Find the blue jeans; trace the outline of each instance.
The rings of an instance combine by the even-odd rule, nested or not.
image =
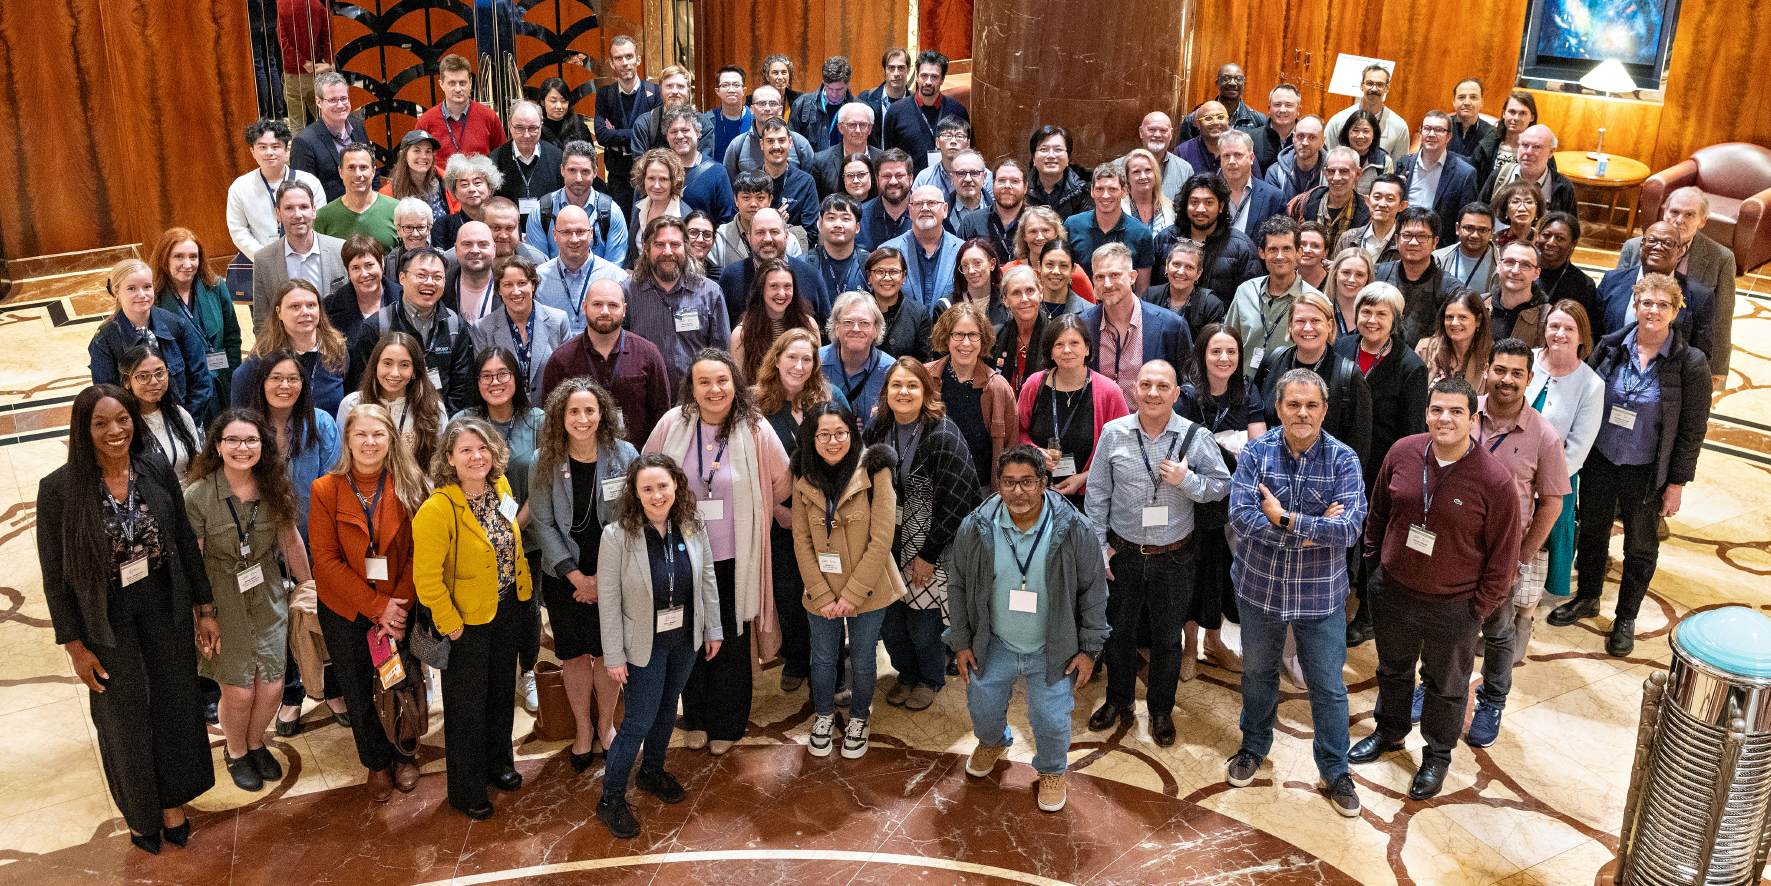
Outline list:
[[[945,627],[942,609],[915,609],[902,599],[887,607],[882,637],[893,666],[897,669],[899,683],[908,687],[926,686],[938,690],[944,687],[946,676],[946,650],[943,639]]]
[[[850,654],[849,687],[853,693],[849,707],[851,719],[869,718],[877,671],[877,645],[886,610],[882,608],[843,619],[829,619],[812,612],[807,612],[811,638],[811,695],[815,712],[820,715],[833,715],[835,711],[835,689],[838,678],[838,660],[842,646],[846,621]]]
[[[1041,774],[1060,774],[1067,770],[1067,756],[1071,742],[1071,716],[1074,706],[1074,675],[1067,675],[1054,684],[1046,684],[1046,656],[1042,653],[1015,653],[999,637],[992,637],[987,658],[971,675],[967,688],[967,705],[977,739],[982,746],[1010,747],[1013,739],[1008,728],[1007,713],[1015,683],[1024,677],[1029,721],[1035,743],[1034,769]]]
[[[1295,639],[1299,660],[1307,683],[1314,732],[1313,753],[1321,778],[1329,782],[1348,771],[1349,725],[1347,693],[1343,673],[1346,658],[1344,601],[1331,614],[1315,619],[1284,620],[1253,605],[1240,606],[1243,657],[1241,730],[1243,734],[1241,748],[1265,758],[1271,747],[1277,713],[1281,661],[1288,626]]]
[[[666,650],[654,647],[650,662],[642,667],[628,666],[625,715],[607,757],[603,793],[604,800],[624,800],[628,781],[634,761],[644,745],[643,767],[663,767],[676,718],[678,700],[697,658],[697,648],[685,640]]]

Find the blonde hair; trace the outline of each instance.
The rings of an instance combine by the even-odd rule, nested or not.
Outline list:
[[[106,289],[113,299],[117,299],[117,291],[123,282],[138,273],[147,273],[151,282],[153,278],[152,268],[145,262],[137,258],[129,258],[118,262],[111,269],[106,279]]]
[[[341,450],[338,460],[328,473],[334,475],[347,475],[357,470],[350,444],[351,431],[364,421],[373,421],[381,423],[389,434],[389,447],[383,467],[393,480],[395,494],[409,516],[415,513],[429,493],[429,483],[410,450],[406,446],[389,412],[378,403],[362,403],[353,408],[346,417],[341,432]]]
[[[503,476],[508,466],[509,449],[501,434],[486,420],[470,416],[459,416],[450,421],[443,433],[443,444],[432,457],[429,474],[436,488],[453,485],[459,486],[460,478],[449,457],[458,440],[463,434],[471,433],[480,438],[491,452],[493,462],[485,482],[490,486],[494,486],[499,478]]]
[[[1335,312],[1332,304],[1326,296],[1316,290],[1307,290],[1295,298],[1292,308],[1293,315],[1299,306],[1309,306],[1320,312],[1325,320],[1332,323],[1335,319]],[[1328,343],[1332,345],[1332,340]]]
[[[1129,197],[1129,162],[1135,158],[1142,158],[1150,161],[1154,173],[1153,190],[1154,202],[1160,212],[1172,212],[1173,205],[1171,200],[1165,193],[1163,187],[1163,162],[1146,148],[1139,147],[1128,152],[1119,163],[1125,169],[1126,181],[1126,189]]]
[[[275,295],[269,311],[256,334],[253,353],[257,356],[267,355],[280,349],[294,350],[291,338],[278,316],[281,306],[288,295],[299,289],[313,294],[317,302],[316,340],[321,357],[321,366],[330,372],[341,372],[346,366],[348,359],[347,345],[343,335],[332,327],[325,311],[324,297],[312,283],[302,278],[292,278],[280,286]]]

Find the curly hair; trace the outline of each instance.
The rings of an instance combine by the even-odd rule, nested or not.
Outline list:
[[[686,419],[699,420],[699,406],[694,395],[695,368],[701,363],[712,362],[724,366],[729,373],[733,389],[731,406],[716,435],[716,441],[727,441],[741,422],[749,422],[761,419],[750,387],[740,383],[741,376],[734,360],[727,351],[716,348],[704,348],[696,355],[680,385],[677,404]]]
[[[685,173],[681,160],[667,146],[649,149],[634,163],[630,176],[631,185],[636,199],[647,197],[645,179],[652,164],[661,163],[665,165],[671,180],[671,189],[669,197],[673,199],[681,198],[684,191]]]
[[[590,393],[597,403],[599,416],[594,438],[599,451],[612,451],[618,438],[615,419],[618,409],[611,393],[587,375],[562,380],[545,400],[545,417],[533,477],[547,477],[569,458],[570,440],[565,425],[567,407],[572,396],[579,393]]]
[[[989,355],[994,348],[996,333],[987,316],[985,307],[973,301],[966,300],[954,303],[935,323],[931,335],[931,343],[935,353],[944,355],[949,352],[949,341],[958,322],[963,319],[971,319],[979,330],[981,354]]]
[[[636,535],[642,532],[649,521],[639,497],[637,479],[641,471],[653,468],[662,469],[669,475],[675,490],[669,516],[686,536],[702,529],[694,496],[688,492],[688,482],[686,474],[673,458],[662,453],[648,452],[640,455],[629,464],[617,509],[618,514],[617,523],[623,529]]]
[[[822,372],[818,338],[808,330],[801,328],[790,328],[777,338],[762,358],[752,390],[759,412],[764,415],[771,415],[790,404],[804,410],[812,404],[834,399],[829,383]],[[797,397],[789,397],[782,382],[778,365],[787,348],[796,343],[805,343],[812,353],[812,371]]]
[[[454,446],[463,434],[473,434],[484,442],[492,456],[492,464],[485,481],[489,487],[495,485],[497,480],[504,475],[508,466],[510,451],[502,435],[485,419],[468,416],[460,416],[450,421],[443,432],[442,442],[431,460],[429,475],[436,489],[451,485],[459,486],[460,478],[450,458]]]
[[[298,516],[293,486],[286,468],[277,433],[263,414],[254,409],[232,408],[223,412],[210,424],[204,448],[192,461],[187,478],[191,484],[224,469],[219,447],[226,428],[233,423],[240,422],[253,425],[260,439],[258,458],[251,468],[251,474],[256,485],[259,499],[267,508],[275,526],[280,531],[295,525]]]

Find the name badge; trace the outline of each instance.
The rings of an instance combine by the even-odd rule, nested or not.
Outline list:
[[[1063,456],[1057,460],[1055,467],[1051,475],[1055,478],[1069,477],[1077,473],[1074,456]]]
[[[229,366],[229,362],[228,357],[225,351],[209,351],[206,355],[206,365],[209,370],[226,370]]]
[[[1436,540],[1436,533],[1430,531],[1423,526],[1415,523],[1409,527],[1407,539],[1407,547],[1425,555],[1432,555]]]
[[[624,478],[617,477],[603,480],[601,484],[602,493],[604,501],[613,502],[618,498],[622,491],[624,482]]]
[[[625,430],[626,426],[625,424],[624,413],[620,408],[617,408],[615,412],[615,422],[618,429]]]
[[[1167,506],[1150,506],[1142,508],[1142,527],[1159,527],[1166,526],[1169,521],[1169,510]]]
[[[247,542],[241,542],[239,546],[239,554],[242,559],[246,559],[251,557],[251,545]]]
[[[1633,430],[1636,423],[1637,415],[1636,411],[1617,406],[1613,406],[1610,413],[1609,422],[1627,430]]]
[[[704,499],[697,502],[697,514],[703,521],[715,521],[724,519],[723,499]]]
[[[931,167],[938,165],[942,162],[942,154],[938,151],[931,151],[926,154],[927,165]]]
[[[372,581],[384,581],[389,579],[388,562],[387,557],[369,556],[365,560],[365,578]]]
[[[839,553],[818,553],[817,559],[820,572],[828,574],[841,574],[842,568]]]
[[[427,377],[433,387],[440,390],[442,387],[440,372],[436,369],[427,369]]]
[[[520,215],[531,216],[539,212],[540,201],[536,198],[520,198],[518,203]]]
[[[236,577],[238,586],[241,593],[249,592],[264,583],[264,577],[262,563],[237,573]]]
[[[147,577],[149,570],[149,564],[148,557],[143,556],[127,562],[120,567],[121,586],[127,587]]]
[[[399,655],[393,653],[377,665],[378,677],[384,690],[391,689],[405,679],[405,673]]]
[[[1261,365],[1264,355],[1265,348],[1255,348],[1251,350],[1250,359],[1250,371],[1257,370]]]
[[[1009,607],[1011,612],[1028,613],[1038,613],[1038,596],[1036,592],[1021,590],[1011,590],[1009,596]]]
[[[499,505],[499,514],[508,521],[515,522],[519,507],[511,495],[503,495]]]
[[[675,315],[675,332],[689,332],[698,331],[701,327],[699,313],[692,311],[685,311]]]
[[[684,607],[677,606],[659,610],[656,614],[656,632],[661,633],[681,628],[684,624]]]

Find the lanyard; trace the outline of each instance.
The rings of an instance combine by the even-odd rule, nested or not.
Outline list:
[[[1144,436],[1141,428],[1133,428],[1147,473],[1152,483],[1151,504],[1155,504],[1160,488],[1160,482],[1159,471],[1150,465],[1144,443]],[[1167,453],[1162,461],[1169,460],[1173,456],[1175,447],[1179,442],[1179,434],[1173,442],[1172,440]],[[1162,433],[1167,433],[1166,427]]]
[[[530,377],[531,350],[533,345],[535,312],[532,306],[530,312],[526,319],[523,334],[519,336],[517,326],[507,310],[506,319],[508,328],[515,348],[516,354],[523,370],[525,379]]]
[[[1264,308],[1260,313],[1260,319],[1262,326],[1262,348],[1268,347],[1273,333],[1280,325],[1280,320],[1284,319],[1284,315],[1270,323],[1268,322],[1267,313]],[[1276,302],[1280,296],[1271,296],[1272,300]]]
[[[1633,402],[1657,382],[1656,374],[1650,372],[1659,358],[1658,355],[1651,359],[1649,369],[1643,369],[1638,367],[1638,355],[1632,343],[1624,363],[1624,372],[1619,384],[1619,394],[1624,401]]]
[[[826,503],[826,516],[825,520],[826,528],[826,549],[828,549],[830,543],[833,530],[834,519],[836,507],[836,501],[832,498],[827,498]]]
[[[697,418],[696,435],[696,448],[698,469],[696,476],[704,481],[707,499],[712,500],[714,478],[726,453],[729,442],[729,438],[721,443],[713,461],[712,468],[703,475],[702,471],[706,470],[705,451],[712,448],[710,444],[703,444],[702,439],[702,424]]]
[[[867,356],[869,366],[857,385],[849,385],[847,373],[843,373],[843,381],[845,397],[851,403],[858,402],[857,398],[867,387],[874,372],[877,368],[877,362],[874,358],[874,352],[871,344]],[[840,352],[836,357],[840,368],[841,357]]]
[[[1056,386],[1056,374],[1054,369],[1051,376],[1053,382],[1051,386],[1051,400],[1053,427],[1053,439],[1061,443],[1080,411],[1081,402],[1092,395],[1092,378],[1088,380],[1079,392],[1081,396],[1071,410],[1069,418],[1060,424],[1058,405],[1058,396],[1059,392]],[[1061,449],[1061,445],[1053,448]]]
[[[674,558],[675,546],[673,542],[676,535],[676,524],[673,517],[667,521],[666,530],[663,536],[663,544],[667,577],[667,608],[675,608],[677,605],[674,593],[676,581],[675,556]]]
[[[249,556],[250,547],[249,542],[251,533],[255,527],[256,517],[261,500],[255,501],[244,528],[242,528],[231,495],[223,499],[229,510],[231,519],[236,529],[240,544],[241,555],[243,558]]]
[[[517,172],[523,183],[522,197],[533,197],[530,183],[531,177],[531,172],[527,167],[539,160],[539,149],[537,145],[535,160],[524,162],[513,147],[512,160]]]
[[[104,491],[107,504],[119,521],[126,545],[133,546],[134,542],[137,499],[134,470],[131,468],[128,475],[128,484],[125,502],[120,504],[111,493],[107,484],[101,479],[101,487]]]
[[[276,204],[276,192],[264,175],[261,169],[258,174],[268,193],[274,211]],[[278,237],[284,236],[284,229],[282,224],[279,220],[277,224]],[[286,170],[283,181],[290,180],[290,173]]]
[[[1024,563],[1019,555],[1013,532],[1005,531],[1004,536],[1011,549],[1011,555],[1021,575],[1022,580],[1021,587],[1022,591],[1026,591],[1026,577],[1036,555],[1038,548],[1051,521],[1051,509],[1048,505],[1045,510],[1030,547],[1029,554]],[[999,504],[997,520],[1000,520],[1000,510],[1003,506]]]
[[[1122,335],[1114,331],[1115,349],[1115,357],[1113,377],[1115,381],[1121,381],[1120,370],[1121,360],[1126,346],[1133,331],[1129,328]],[[1111,328],[1111,324],[1107,322],[1104,311],[1102,315],[1104,334]]]
[[[898,464],[894,470],[894,481],[901,483],[902,474],[909,470],[910,466],[904,455],[903,441],[901,431],[903,425],[894,419],[891,432],[893,449],[898,455]],[[910,438],[912,449],[920,447],[920,437],[922,433],[922,426],[919,420],[915,425],[915,429]]]
[[[1500,434],[1494,438],[1488,447],[1488,452],[1492,454],[1510,435],[1511,431]],[[1487,419],[1485,413],[1482,417],[1482,422],[1486,425]]]
[[[170,413],[170,407],[163,405],[161,409],[162,420],[161,424],[165,432],[165,441],[161,440],[158,434],[149,426],[149,439],[167,458],[168,462],[176,465],[181,453],[171,422],[178,420],[176,415]]]
[[[586,264],[580,268],[585,274],[584,282],[574,298],[563,261],[557,267],[562,289],[567,297],[568,307],[573,314],[575,327],[584,317],[582,303],[591,281],[590,267],[594,262],[587,258]]]
[[[366,500],[352,479],[347,472],[347,479],[363,511],[369,530],[369,555],[374,556],[377,548],[375,524],[373,514],[378,508],[384,490],[387,474],[385,469],[378,478],[373,504]]]
[[[439,115],[454,149],[458,153],[464,152],[455,134],[451,123],[447,115],[446,105]],[[468,112],[471,108],[471,103],[469,108],[464,110],[462,118],[462,137],[466,137],[468,130]]]
[[[1432,444],[1430,440],[1423,451],[1423,467],[1422,471],[1423,503],[1422,526],[1426,524],[1434,496],[1433,488],[1428,482],[1428,465],[1433,460],[1432,451]],[[1445,467],[1442,472],[1446,475],[1460,463],[1463,457],[1460,457],[1459,461]],[[1476,444],[1473,440],[1464,457],[1467,457],[1475,448]]]

